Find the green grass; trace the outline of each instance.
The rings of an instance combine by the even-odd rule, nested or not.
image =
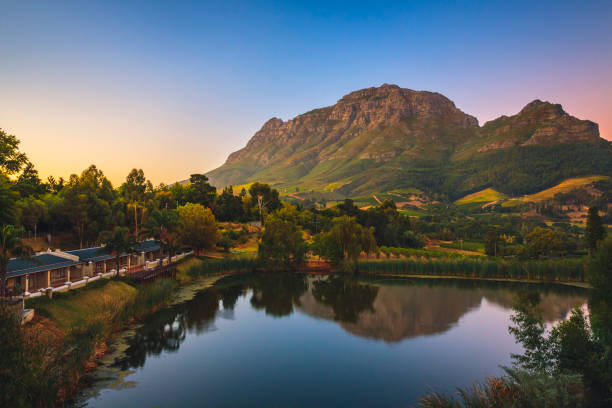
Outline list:
[[[501,200],[508,197],[504,194],[499,192],[491,188],[486,188],[486,189],[467,195],[457,200],[456,204],[484,203],[486,203]]]
[[[579,187],[585,187],[592,184],[597,181],[609,179],[607,176],[590,176],[586,177],[570,178],[550,188],[531,195],[526,195],[521,198],[521,201],[530,202],[538,202],[554,198],[555,194],[568,192]]]

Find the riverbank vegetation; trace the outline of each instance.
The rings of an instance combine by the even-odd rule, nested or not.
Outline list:
[[[104,352],[106,340],[132,320],[141,317],[170,300],[177,283],[171,280],[164,280],[145,285],[139,285],[124,279],[98,280],[84,288],[54,295],[53,299],[42,297],[29,300],[26,305],[36,309],[37,315],[34,322],[22,327],[14,314],[6,308],[0,306],[0,330],[2,334],[2,362],[0,373],[0,381],[3,385],[0,406],[21,407],[51,407],[65,403],[78,385],[81,378],[93,365],[95,358]]]
[[[518,295],[514,305],[513,325],[509,329],[523,349],[523,354],[513,355],[513,368],[505,368],[506,376],[487,379],[485,383],[476,385],[468,389],[460,389],[456,396],[434,393],[422,399],[421,406],[426,408],[455,407],[516,407],[603,407],[612,405],[612,305],[610,301],[612,290],[612,236],[597,244],[597,248],[589,262],[587,277],[592,287],[589,293],[589,318],[579,306],[572,310],[569,319],[562,321],[549,330],[543,321],[539,307],[539,294],[531,292],[523,292]]]

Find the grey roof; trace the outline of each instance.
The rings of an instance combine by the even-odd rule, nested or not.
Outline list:
[[[90,262],[96,262],[111,259],[114,257],[104,250],[104,247],[99,247],[87,248],[68,251],[65,252],[78,257],[81,261]]]
[[[149,252],[156,251],[160,249],[160,247],[159,243],[154,240],[145,240],[147,241],[142,241],[138,243],[134,246],[134,250],[138,251],[139,252]]]
[[[66,251],[69,254],[78,256],[81,261],[90,262],[96,262],[115,258],[114,256],[105,251],[103,245],[98,247],[81,249]],[[147,241],[142,241],[134,245],[133,249],[137,252],[152,252],[160,249],[160,245],[154,240],[145,240]],[[126,256],[126,253],[122,253],[121,256]]]
[[[32,257],[32,259],[21,259],[17,258],[9,260],[7,272],[7,277],[12,277],[37,272],[67,267],[80,264],[80,262],[58,256],[48,253],[43,253]]]

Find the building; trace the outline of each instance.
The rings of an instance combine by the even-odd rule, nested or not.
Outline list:
[[[53,288],[60,288],[75,282],[79,282],[86,278],[91,278],[116,270],[116,256],[106,251],[104,247],[95,247],[68,251],[50,251],[36,254],[30,259],[24,259],[14,258],[9,260],[7,275],[7,286],[9,293],[18,294],[26,292],[33,293],[42,289]],[[120,269],[124,268],[128,273],[145,268],[147,264],[161,258],[161,249],[159,244],[153,240],[147,240],[135,244],[133,253],[123,253],[120,257]]]

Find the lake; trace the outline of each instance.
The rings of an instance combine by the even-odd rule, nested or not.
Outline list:
[[[586,291],[569,286],[449,279],[352,278],[288,274],[227,276],[210,288],[197,291],[190,299],[154,313],[124,333],[117,341],[111,353],[104,357],[76,405],[94,407],[239,407],[243,406],[266,407],[386,407],[415,406],[421,397],[433,389],[452,392],[457,386],[465,386],[503,372],[499,365],[511,365],[510,354],[522,351],[508,331],[514,295],[523,289],[541,293],[543,316],[549,323],[566,317],[573,306],[586,303]]]

